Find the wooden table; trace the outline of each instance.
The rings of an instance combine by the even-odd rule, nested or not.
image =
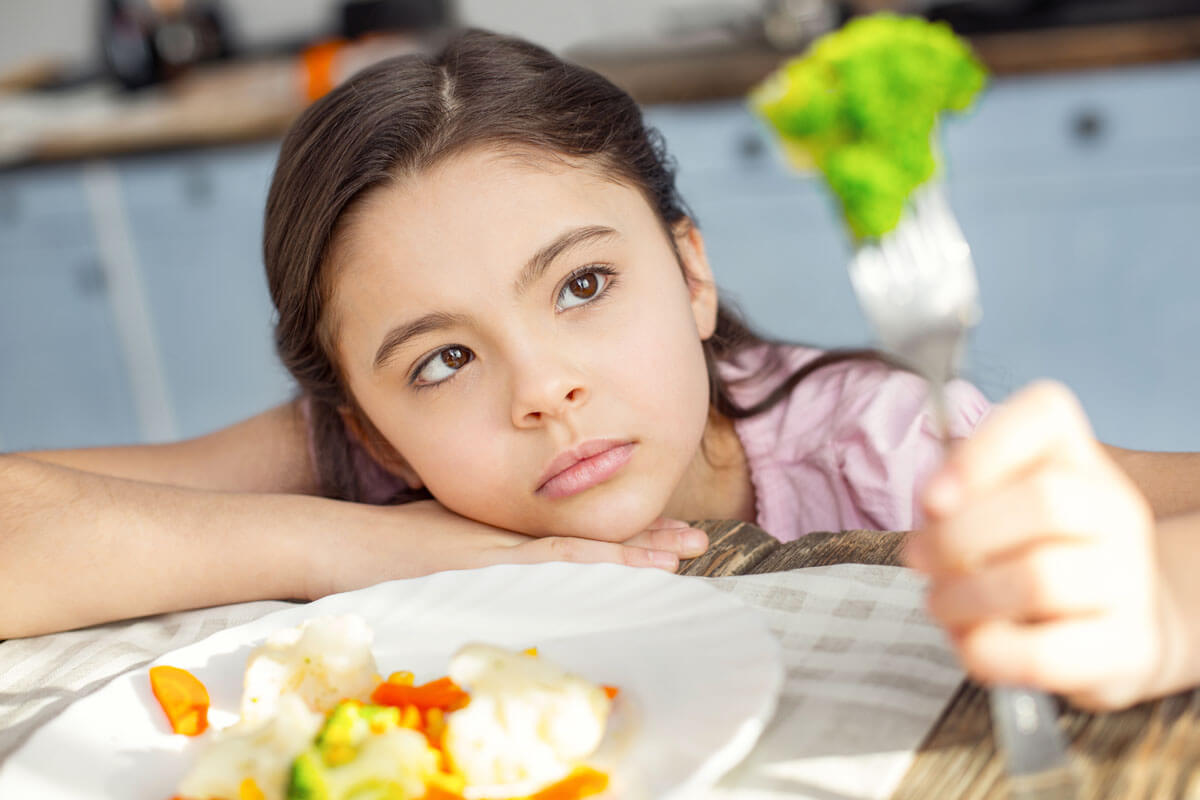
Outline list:
[[[1200,800],[1200,689],[1148,702],[1120,712],[1093,715],[1065,706],[1059,722],[1069,742],[1080,776],[1080,799],[1154,798]],[[987,695],[979,685],[967,679],[953,696],[924,742],[893,797],[899,800],[958,798],[997,800],[1009,797],[1008,786],[992,733]],[[716,576],[763,573],[841,563],[897,565],[905,533],[862,531],[811,534],[793,542],[781,543],[757,527],[743,522],[707,521],[697,525],[710,533],[710,548],[703,556],[683,563],[682,574]]]

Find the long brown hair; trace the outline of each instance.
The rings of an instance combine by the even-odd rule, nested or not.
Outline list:
[[[356,461],[363,456],[346,431],[338,408],[356,408],[337,367],[325,310],[332,280],[323,266],[343,215],[369,191],[409,174],[418,173],[452,154],[484,144],[514,147],[586,160],[611,178],[643,192],[667,234],[691,217],[676,188],[673,163],[658,132],[644,123],[641,110],[629,95],[595,72],[562,60],[543,48],[521,40],[480,31],[465,31],[432,56],[405,55],[369,67],[305,110],[284,138],[269,194],[265,215],[264,256],[270,291],[278,316],[274,337],[279,354],[307,401],[322,493],[342,499],[363,500],[364,491]],[[736,419],[762,412],[786,396],[797,382],[823,365],[863,355],[860,351],[829,352],[806,364],[751,408],[740,407],[718,374],[717,362],[767,340],[752,331],[733,309],[719,306],[715,334],[704,344],[713,410]],[[365,435],[379,437],[370,421],[357,411]],[[394,503],[429,495],[418,491],[392,497]]]

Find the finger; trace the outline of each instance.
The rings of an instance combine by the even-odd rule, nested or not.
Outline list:
[[[952,515],[931,522],[911,546],[925,571],[934,573],[972,570],[989,561],[1044,540],[1069,540],[1078,542],[1111,538],[1118,532],[1141,529],[1143,521],[1135,516],[1141,506],[1124,502],[1116,485],[1111,493],[1097,492],[1097,486],[1109,485],[1107,478],[1090,471],[1045,466],[1010,483],[971,498],[971,502]]]
[[[944,466],[930,481],[923,495],[923,503],[930,517],[951,513],[968,496],[986,491],[1050,458],[1065,459],[1070,463],[1087,463],[1094,458],[1096,445],[1085,415],[1074,395],[1062,385],[1047,380],[1031,385],[994,410],[970,438],[957,443],[950,453]]]
[[[965,669],[978,681],[989,684],[1030,686],[1078,698],[1105,708],[1115,708],[1130,704],[1143,693],[1158,655],[1158,647],[1148,626],[1114,624],[1107,617],[1028,625],[1020,625],[998,620],[982,623],[955,638]]]
[[[666,517],[660,517],[647,526],[647,530],[670,529],[689,528],[690,526],[684,521]]]
[[[614,563],[637,567],[649,567],[675,571],[679,563],[679,556],[672,552],[603,541],[569,537],[547,537],[525,543],[511,549],[511,558],[505,559],[513,563],[535,563],[553,561],[561,561],[579,563]]]
[[[951,574],[930,583],[927,601],[930,614],[944,626],[952,629],[973,626],[989,619],[1006,619],[1018,622],[1095,614],[1107,609],[1121,597],[1122,570],[1110,550],[1066,544],[1051,544],[1028,548],[1015,555],[989,564],[970,574]],[[1103,580],[1103,576],[1113,576],[1114,580]]]
[[[699,556],[707,550],[709,542],[707,534],[703,531],[683,525],[679,527],[648,529],[635,535],[623,543],[627,545],[670,552],[686,558]]]

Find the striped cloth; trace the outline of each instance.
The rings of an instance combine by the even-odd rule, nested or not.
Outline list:
[[[922,583],[909,571],[895,567],[844,564],[777,573],[700,579],[759,610],[781,642],[787,675],[776,713],[751,754],[712,789],[705,800],[772,800],[776,798],[886,798],[897,787],[919,745],[964,677],[941,631],[924,615]],[[90,694],[121,673],[140,668],[167,652],[290,605],[283,602],[256,602],[169,614],[0,644],[0,769],[31,733],[77,700]]]

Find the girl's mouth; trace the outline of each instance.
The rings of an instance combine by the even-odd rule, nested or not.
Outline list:
[[[535,493],[553,499],[570,496],[584,491],[608,480],[623,468],[631,458],[635,445],[631,442],[608,441],[603,443],[590,442],[571,452],[556,458],[548,472],[551,477],[545,478]],[[555,471],[557,465],[565,461],[567,466]]]

